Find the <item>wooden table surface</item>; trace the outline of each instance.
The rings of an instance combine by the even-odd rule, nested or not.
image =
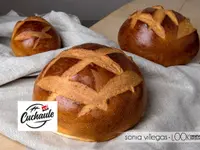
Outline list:
[[[137,10],[143,9],[147,7],[157,5],[161,5],[165,7],[166,9],[170,9],[175,10],[179,12],[190,19],[195,28],[197,28],[199,32],[200,30],[200,14],[199,16],[200,11],[199,6],[200,8],[200,0],[135,0],[123,6],[109,15],[107,16],[91,27],[91,29],[106,36],[108,38],[113,40],[117,43],[118,32],[120,27],[123,23],[128,17],[131,14]]]
[[[168,9],[172,9],[177,11],[181,13],[187,17],[191,19],[191,21],[195,27],[196,28],[200,31],[200,14],[199,16],[200,11],[199,8],[200,4],[200,0],[135,0],[123,6],[117,10],[113,12],[107,16],[91,27],[91,29],[99,33],[103,34],[108,38],[116,42],[117,42],[117,37],[118,31],[123,22],[127,19],[128,16],[138,9],[142,9],[147,7],[150,6],[157,5],[161,5]],[[9,139],[6,137],[2,135],[0,135],[0,140],[1,144],[0,146],[0,150],[22,150],[27,149],[22,145],[14,141]]]

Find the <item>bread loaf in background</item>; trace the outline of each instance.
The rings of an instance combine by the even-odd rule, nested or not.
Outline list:
[[[44,19],[38,16],[31,16],[33,17],[29,17],[22,21],[17,22],[17,23],[14,28],[12,35],[11,42],[11,47],[15,56],[28,56],[44,52],[51,50],[55,50],[59,48],[61,48],[61,41],[60,37],[53,26],[48,22]]]
[[[159,64],[166,66],[180,65],[189,63],[196,55],[199,49],[199,39],[197,31],[191,24],[189,19],[177,12],[172,10],[166,10],[161,6],[152,6],[154,7],[147,8],[141,11],[136,11],[124,22],[119,31],[118,40],[120,47],[124,50],[140,56]]]

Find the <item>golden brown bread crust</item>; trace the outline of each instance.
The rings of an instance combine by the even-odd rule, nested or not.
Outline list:
[[[155,6],[151,8],[147,8],[142,11],[138,11],[134,13],[124,22],[119,31],[118,37],[118,41],[121,48],[126,51],[130,52],[165,66],[180,65],[189,63],[194,56],[198,53],[199,47],[199,39],[197,31],[192,26],[188,19],[183,16],[177,12],[163,9],[162,6]]]
[[[146,97],[144,89],[144,83],[143,78],[136,64],[131,60],[121,51],[106,55],[112,60],[118,64],[124,70],[120,74],[130,71],[131,72],[135,72],[141,80],[137,84],[132,91],[126,90],[128,91],[116,95],[108,99],[107,104],[107,109],[105,110],[96,107],[88,110],[84,109],[86,105],[80,102],[72,100],[68,98],[58,94],[54,97],[58,102],[58,132],[68,137],[85,141],[105,141],[113,138],[120,134],[126,130],[132,127],[137,123],[138,123],[142,115],[143,115],[146,103]],[[48,91],[41,88],[42,84],[42,80],[49,77],[56,76],[63,76],[63,73],[67,71],[80,61],[80,60],[72,58],[59,58],[52,66],[48,65],[50,64],[60,56],[58,56],[48,64],[43,70],[40,74],[35,82],[33,94],[33,100],[43,100],[45,101],[51,97],[52,93]],[[99,91],[106,86],[105,85],[115,77],[121,75],[117,75],[93,63],[91,63],[71,78],[70,80],[81,83],[96,91]],[[89,43],[71,48],[68,52],[72,52],[75,54],[75,50],[79,49],[83,51],[85,50],[89,52],[89,51],[96,52],[101,49],[103,51],[104,49],[113,50],[117,50],[102,45]],[[50,84],[52,83],[48,82],[50,87],[48,88],[52,88],[56,83]],[[63,51],[60,55],[61,56],[67,52]],[[93,95],[84,95],[88,98]],[[122,77],[118,82],[122,82]],[[115,86],[111,89],[115,90]],[[124,89],[123,84],[121,88]],[[60,88],[64,87],[60,85]]]
[[[17,22],[17,23],[14,28],[12,35],[11,42],[11,46],[15,56],[28,56],[33,55],[35,54],[57,49],[61,47],[61,41],[60,37],[52,25],[44,19],[40,17],[36,16],[31,16],[33,17],[29,17],[22,21]]]

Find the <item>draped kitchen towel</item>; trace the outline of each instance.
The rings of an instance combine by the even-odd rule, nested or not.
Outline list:
[[[75,150],[79,149],[84,150],[93,150],[97,149],[102,150],[114,149],[119,150],[140,150],[144,149],[153,150],[194,150],[198,150],[200,146],[198,143],[179,144],[173,143],[126,143],[120,140],[122,136],[106,142],[97,143],[93,142],[91,143],[73,140],[63,137],[51,132],[21,132],[17,131],[17,101],[30,101],[32,97],[33,86],[36,76],[48,62],[63,50],[67,49],[75,45],[89,42],[102,44],[118,48],[118,45],[93,31],[81,25],[79,19],[75,16],[66,14],[62,12],[57,12],[53,11],[43,16],[46,19],[54,26],[61,36],[65,48],[57,50],[26,57],[17,57],[13,56],[9,43],[13,28],[17,21],[23,19],[16,12],[12,11],[5,16],[0,16],[0,102],[0,133],[23,144],[28,147],[37,150]],[[149,61],[140,57],[127,53],[139,66],[144,76],[147,88],[148,100],[147,110],[143,119],[137,126],[129,131],[142,131],[200,131],[200,68],[199,59],[197,58],[191,63],[187,65],[169,67],[167,68]]]

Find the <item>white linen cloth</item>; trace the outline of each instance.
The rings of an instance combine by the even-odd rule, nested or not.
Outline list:
[[[30,148],[38,150],[93,150],[95,149],[102,150],[114,149],[119,150],[141,150],[145,149],[152,150],[197,150],[200,148],[200,144],[196,143],[181,144],[157,143],[130,143],[120,142],[119,137],[107,142],[97,143],[92,143],[77,141],[63,137],[51,132],[21,132],[17,131],[17,101],[24,101],[31,100],[34,81],[37,74],[45,65],[61,51],[75,45],[90,42],[103,44],[114,47],[118,47],[118,45],[102,36],[81,25],[79,20],[77,17],[60,12],[55,12],[53,11],[43,16],[46,19],[52,24],[61,35],[65,48],[59,50],[47,52],[27,57],[16,57],[12,55],[11,49],[9,46],[10,37],[14,26],[17,21],[24,18],[19,16],[13,10],[5,16],[0,16],[0,102],[0,133],[8,137],[21,143]],[[127,53],[128,55],[133,57],[134,61],[138,64],[144,76],[147,88],[148,102],[146,114],[142,121],[134,128],[128,131],[200,131],[200,64],[198,64],[198,57],[190,64],[183,66],[175,66],[166,68],[160,65],[156,64],[137,56]]]

